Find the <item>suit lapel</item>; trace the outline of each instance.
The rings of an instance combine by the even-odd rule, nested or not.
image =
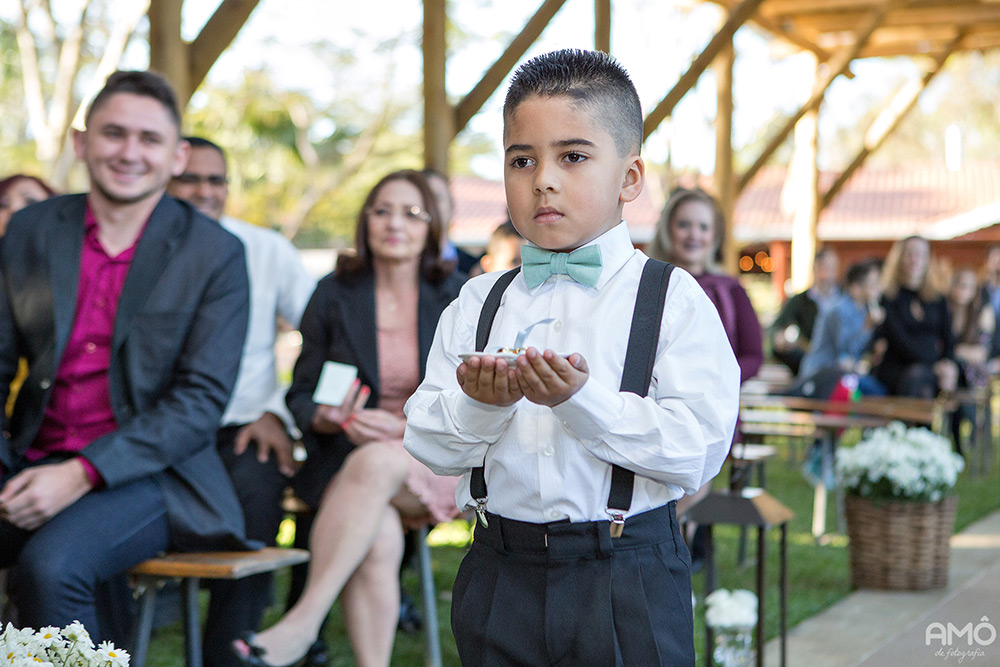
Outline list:
[[[66,204],[58,213],[59,224],[54,226],[48,242],[52,250],[49,254],[49,272],[53,300],[55,335],[55,364],[61,359],[71,331],[75,316],[84,228],[86,201],[85,195],[79,195],[68,199]]]
[[[160,275],[169,263],[175,251],[184,227],[184,209],[169,197],[164,196],[153,211],[139,241],[120,297],[116,316],[113,343],[114,350],[120,347],[132,327],[135,315],[140,312],[149,294],[156,285]]]
[[[425,281],[421,280],[418,301],[418,330],[419,364],[420,379],[424,378],[426,363],[443,307],[448,304],[440,304],[441,296],[438,289]]]
[[[370,379],[371,388],[374,395],[379,395],[379,375],[374,287],[374,277],[369,275],[356,281],[352,280],[344,282],[344,289],[338,302],[342,322],[352,323],[344,327],[350,345],[355,351],[359,366],[359,375]]]

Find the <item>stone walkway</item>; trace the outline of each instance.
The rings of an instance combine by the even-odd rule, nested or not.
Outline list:
[[[917,592],[856,591],[819,614],[789,630],[787,665],[791,667],[913,667],[961,665],[1000,667],[1000,576],[1000,511],[996,511],[952,538],[949,584],[944,590]],[[768,643],[765,650],[766,666],[779,666],[780,646],[775,640]]]

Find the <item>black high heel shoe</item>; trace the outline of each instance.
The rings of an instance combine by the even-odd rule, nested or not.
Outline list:
[[[238,660],[243,664],[249,667],[294,667],[304,660],[300,658],[286,665],[282,666],[272,665],[264,660],[264,656],[266,651],[254,644],[255,633],[249,632],[245,632],[241,638],[233,641],[231,648]]]

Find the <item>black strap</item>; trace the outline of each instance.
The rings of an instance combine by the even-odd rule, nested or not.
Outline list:
[[[620,390],[634,393],[641,397],[646,397],[651,380],[657,351],[661,322],[672,265],[649,258],[644,266],[638,289],[624,365]],[[624,514],[631,506],[634,483],[634,472],[613,464],[611,483],[607,506],[609,510],[619,510]]]
[[[661,321],[672,265],[649,258],[644,266],[638,289],[622,376],[621,389],[642,396],[647,394],[655,361]],[[476,335],[476,351],[484,351],[503,293],[519,271],[519,267],[509,271],[499,278],[487,296],[481,312]],[[608,508],[626,512],[631,504],[635,473],[613,464],[611,486],[608,501]],[[484,502],[487,497],[487,489],[483,465],[473,469],[470,481],[470,492],[473,499]]]
[[[481,312],[476,335],[476,344],[475,351],[482,352],[485,348],[503,294],[520,270],[520,266],[506,272],[496,281],[485,299]],[[484,501],[487,497],[487,490],[483,465],[473,469],[470,481],[470,493],[473,499]]]

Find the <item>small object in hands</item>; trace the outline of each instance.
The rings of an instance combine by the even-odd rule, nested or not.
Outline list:
[[[503,347],[497,348],[495,352],[491,353],[481,352],[461,354],[459,356],[462,360],[467,362],[473,357],[485,354],[491,354],[512,363],[518,356],[526,351],[525,341],[532,328],[538,325],[552,322],[555,318],[547,318],[538,321],[528,326],[524,329],[518,332],[513,345],[509,347]]]
[[[323,366],[320,377],[313,395],[313,400],[316,404],[338,406],[343,403],[358,373],[357,367],[333,361],[326,361]]]

